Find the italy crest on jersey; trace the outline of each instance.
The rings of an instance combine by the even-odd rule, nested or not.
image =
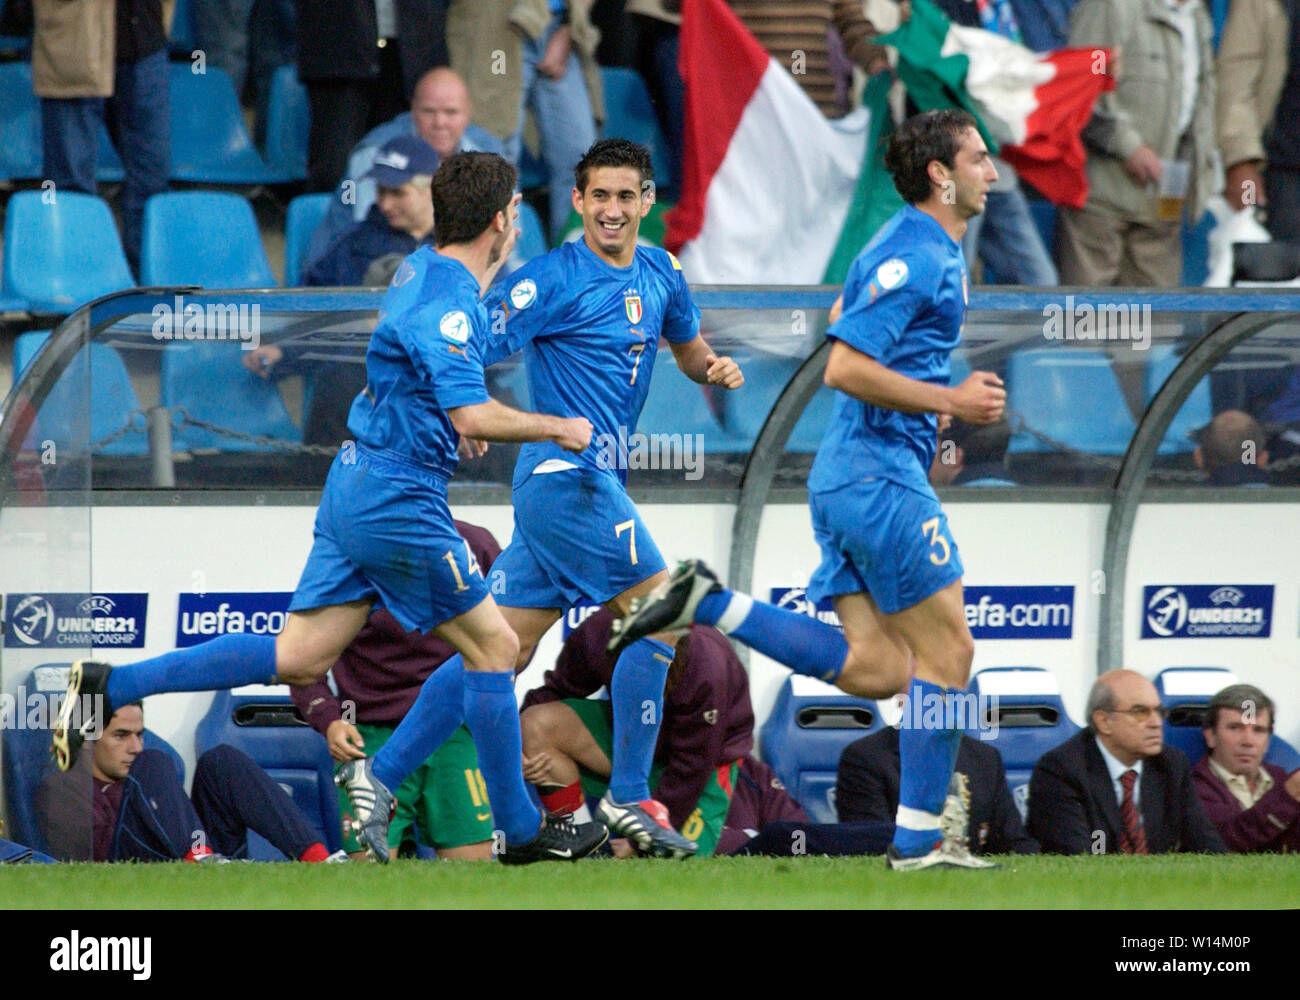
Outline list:
[[[630,323],[634,325],[638,324],[641,320],[642,316],[642,301],[640,295],[627,295],[625,298],[625,311]]]

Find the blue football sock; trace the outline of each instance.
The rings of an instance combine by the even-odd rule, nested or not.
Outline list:
[[[382,748],[375,754],[372,767],[375,777],[393,791],[454,733],[464,720],[465,706],[463,657],[457,653],[438,667],[424,682],[415,702]]]
[[[522,772],[522,743],[513,672],[466,671],[464,677],[464,716],[477,750],[479,765],[488,793],[496,826],[504,831],[507,843],[524,843],[533,839],[541,827],[542,815],[530,797]]]
[[[904,856],[918,856],[929,852],[942,839],[937,816],[943,811],[962,733],[954,724],[962,716],[955,711],[951,696],[960,692],[917,678],[911,685],[900,734],[900,791],[894,845]]]
[[[835,684],[848,654],[848,644],[839,630],[812,617],[755,600],[748,596],[724,589],[721,593],[708,594],[700,601],[695,614],[695,622],[714,626],[730,636],[796,672]]]
[[[255,683],[276,684],[275,636],[236,633],[221,636],[199,645],[175,650],[156,657],[113,669],[108,677],[106,693],[110,706],[123,706],[153,694],[227,689]]]
[[[662,719],[662,705],[665,681],[674,653],[671,645],[644,637],[629,646],[617,660],[610,684],[614,741],[609,791],[612,798],[619,803],[639,802],[650,798],[648,779]]]

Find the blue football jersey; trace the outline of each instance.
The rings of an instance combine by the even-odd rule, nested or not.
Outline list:
[[[844,285],[842,317],[828,329],[826,336],[836,338],[894,371],[916,380],[945,385],[950,381],[950,355],[960,339],[966,309],[967,275],[962,250],[933,217],[908,204],[895,214],[852,263]],[[874,406],[837,390],[829,427],[821,444],[809,478],[809,490],[823,492],[873,477],[880,477],[928,491],[928,471],[937,446],[937,423],[933,413],[911,414]]]
[[[477,281],[462,264],[424,245],[403,261],[381,303],[380,317],[366,353],[367,386],[353,402],[348,421],[349,431],[365,447],[450,478],[456,467],[459,437],[446,413],[451,408],[488,402],[481,357],[489,328]]]
[[[637,246],[632,264],[622,269],[603,261],[579,238],[527,263],[485,298],[493,329],[483,356],[487,365],[523,349],[532,408],[537,412],[568,417],[585,417],[593,423],[592,444],[579,456],[548,442],[523,445],[515,472],[515,485],[523,482],[541,462],[556,458],[596,469],[605,469],[610,443],[633,432],[649,388],[661,335],[674,344],[688,342],[698,335],[700,316],[676,258],[662,249]],[[626,483],[626,469],[608,470]]]

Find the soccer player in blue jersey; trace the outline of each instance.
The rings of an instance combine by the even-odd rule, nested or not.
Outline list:
[[[152,693],[226,688],[252,683],[309,684],[321,679],[360,630],[377,600],[407,629],[432,630],[461,651],[440,669],[463,674],[461,713],[473,737],[496,823],[505,835],[504,862],[575,859],[596,850],[609,834],[600,823],[577,824],[544,816],[532,803],[522,777],[520,728],[512,680],[519,643],[486,587],[473,555],[453,525],[446,498],[446,483],[454,472],[461,435],[497,441],[549,442],[562,454],[581,453],[590,443],[592,424],[579,414],[547,415],[517,411],[491,400],[484,385],[483,360],[488,338],[488,316],[480,297],[515,241],[515,169],[497,155],[470,152],[451,157],[439,169],[432,183],[437,247],[423,246],[403,262],[385,296],[366,356],[367,385],[354,402],[348,421],[356,447],[343,449],[330,470],[316,519],[313,546],[279,636],[233,634],[121,668],[83,661],[73,665],[53,740],[59,769],[71,767],[86,733],[72,723],[84,695],[99,699],[103,715]],[[362,761],[353,761],[340,774],[351,796],[366,801],[371,812],[391,817],[394,800],[385,788],[373,784]]]
[[[895,837],[887,855],[891,867],[902,870],[939,866],[986,867],[990,864],[969,854],[955,832],[965,828],[964,801],[949,793],[963,716],[950,695],[967,685],[974,647],[964,614],[961,559],[926,473],[937,445],[937,415],[951,415],[973,424],[991,423],[1002,415],[1006,395],[996,374],[977,371],[958,386],[950,386],[949,356],[961,338],[968,279],[960,246],[969,219],[981,211],[996,173],[971,115],[948,110],[923,113],[904,122],[892,136],[885,162],[906,204],[855,259],[833,311],[825,383],[837,391],[832,417],[808,480],[811,514],[823,558],[808,587],[812,600],[831,597],[845,631],[723,588],[700,561],[685,562],[665,585],[616,625],[609,647],[614,652],[644,634],[685,627],[693,621],[711,625],[799,672],[817,676],[861,697],[884,698],[906,689],[915,701],[908,715],[924,722],[900,730],[901,780]]]
[[[595,143],[576,167],[572,203],[583,219],[583,237],[528,263],[485,299],[495,322],[485,358],[489,363],[523,350],[532,404],[542,413],[591,416],[598,440],[621,440],[620,428],[633,429],[648,391],[661,334],[667,341],[680,371],[696,382],[738,389],[744,378],[733,359],[715,356],[699,333],[700,316],[675,257],[660,249],[636,245],[638,226],[651,207],[649,150],[625,140],[612,138]],[[608,451],[595,446],[573,455],[544,442],[522,447],[513,479],[514,535],[489,574],[492,590],[520,641],[522,667],[537,642],[568,607],[584,602],[605,603],[618,615],[669,577],[663,559],[625,489],[627,469],[610,466]],[[615,738],[610,785],[596,812],[614,835],[626,837],[654,856],[685,857],[697,846],[670,826],[667,809],[649,795],[648,780],[662,713],[663,690],[673,651],[668,643],[645,637],[621,652],[610,686]],[[414,708],[374,759],[374,776],[392,788],[458,725],[454,676],[441,669],[429,677]]]

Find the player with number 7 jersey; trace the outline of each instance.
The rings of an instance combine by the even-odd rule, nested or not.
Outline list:
[[[583,219],[583,236],[528,263],[485,297],[491,328],[484,359],[488,365],[522,350],[532,405],[538,412],[560,416],[584,414],[594,423],[592,445],[576,455],[542,442],[522,446],[513,478],[514,534],[489,575],[489,587],[520,641],[522,668],[538,641],[567,608],[583,603],[606,604],[617,615],[668,578],[664,560],[625,489],[627,474],[616,444],[633,431],[647,394],[661,335],[667,341],[681,372],[697,383],[739,389],[744,378],[733,359],[715,356],[699,332],[700,315],[676,259],[664,250],[636,245],[637,228],[653,202],[649,150],[624,139],[598,141],[577,165],[572,203]],[[628,647],[617,661],[610,686],[615,735],[610,786],[596,813],[614,835],[630,838],[645,854],[688,857],[697,846],[670,826],[667,809],[650,797],[648,778],[661,720],[664,683],[673,654],[670,643],[649,636]],[[376,769],[396,776],[397,769],[423,760],[444,732],[430,729],[419,701],[376,760]],[[444,697],[438,671],[428,679],[420,699]]]

